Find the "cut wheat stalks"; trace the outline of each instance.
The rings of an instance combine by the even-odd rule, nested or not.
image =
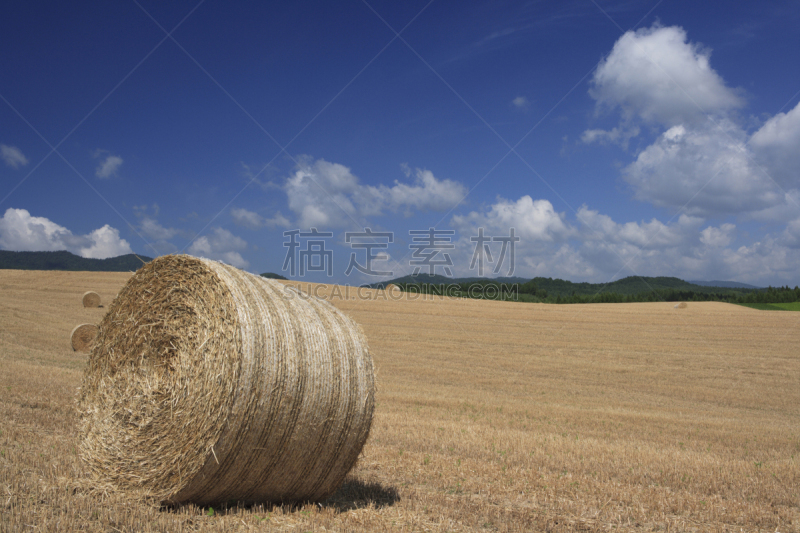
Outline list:
[[[99,307],[101,303],[101,299],[99,295],[95,292],[91,291],[88,291],[83,294],[82,301],[84,307],[94,308]]]
[[[70,335],[71,344],[73,351],[86,352],[90,352],[91,349],[97,335],[98,327],[94,324],[81,324],[74,327]]]
[[[93,477],[122,489],[145,490],[163,502],[209,504],[219,502],[279,502],[320,500],[335,492],[355,462],[369,434],[374,406],[373,364],[360,326],[325,301],[307,296],[290,287],[216,262],[182,255],[163,256],[142,267],[125,285],[102,320],[79,396],[81,444],[79,453]]]

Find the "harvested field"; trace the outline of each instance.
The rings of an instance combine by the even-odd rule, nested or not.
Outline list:
[[[87,356],[71,349],[68,335],[76,323],[98,323],[108,309],[74,305],[89,286],[109,303],[131,274],[120,273],[27,272],[6,270],[0,272],[0,531],[380,531],[607,531],[800,531],[800,316],[795,313],[773,313],[728,304],[695,302],[679,311],[671,303],[546,305],[452,299],[387,300],[387,292],[312,286],[363,326],[374,358],[378,388],[374,424],[362,456],[340,491],[321,505],[233,507],[213,510],[191,506],[169,509],[81,483],[83,468],[77,457],[75,397]]]

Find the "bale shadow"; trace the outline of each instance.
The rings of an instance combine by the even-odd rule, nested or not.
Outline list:
[[[377,482],[368,483],[357,479],[347,479],[335,493],[326,499],[318,502],[305,501],[281,503],[277,502],[249,503],[233,501],[213,505],[199,506],[192,504],[162,505],[161,510],[170,513],[194,515],[200,514],[210,516],[222,516],[238,514],[244,511],[254,513],[271,513],[280,508],[285,512],[299,512],[309,505],[333,509],[336,513],[341,513],[372,506],[373,508],[378,509],[393,505],[401,500],[397,490],[393,487],[386,487]]]
[[[319,503],[323,507],[329,507],[341,512],[367,507],[371,505],[376,509],[391,506],[400,501],[399,492],[393,487],[386,487],[377,482],[367,483],[357,479],[347,479],[335,494]]]

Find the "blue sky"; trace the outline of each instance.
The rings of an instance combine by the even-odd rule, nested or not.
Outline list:
[[[373,250],[373,269],[403,275],[413,271],[410,230],[451,230],[449,255],[454,276],[478,275],[470,266],[479,227],[489,236],[517,235],[513,275],[603,282],[631,275],[734,280],[761,285],[800,284],[800,10],[794,2],[483,2],[289,2],[165,2],[18,2],[7,5],[0,26],[0,248],[10,250],[67,250],[91,258],[134,252],[150,256],[179,252],[218,259],[253,272],[281,272],[287,251],[285,231],[316,229],[334,234],[324,242],[332,257],[331,276],[308,271],[304,279],[358,284],[384,279],[346,271],[352,252],[363,267],[366,250],[350,248],[345,233],[371,229],[395,234],[387,248]],[[500,242],[488,242],[493,262],[483,275],[492,275],[500,254]],[[497,275],[509,273],[508,253]]]

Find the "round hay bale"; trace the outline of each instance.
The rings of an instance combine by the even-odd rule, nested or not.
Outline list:
[[[82,298],[83,306],[89,308],[94,308],[99,307],[101,303],[101,299],[99,295],[95,292],[91,291],[86,291]]]
[[[98,327],[93,324],[81,324],[72,329],[70,336],[72,349],[75,351],[84,352],[90,352],[98,331]]]
[[[356,460],[368,436],[374,407],[374,382],[372,361],[361,327],[331,305],[282,284],[214,261],[174,254],[155,259],[136,272],[119,293],[100,325],[78,399],[81,438],[79,454],[93,476],[121,489],[145,490],[163,502],[207,504],[234,501],[251,503],[320,500],[335,492]]]
[[[680,302],[673,307],[679,309],[687,308],[688,304],[685,302]]]
[[[384,287],[384,290],[387,292],[399,291],[399,287],[397,285],[393,284],[389,284]]]

